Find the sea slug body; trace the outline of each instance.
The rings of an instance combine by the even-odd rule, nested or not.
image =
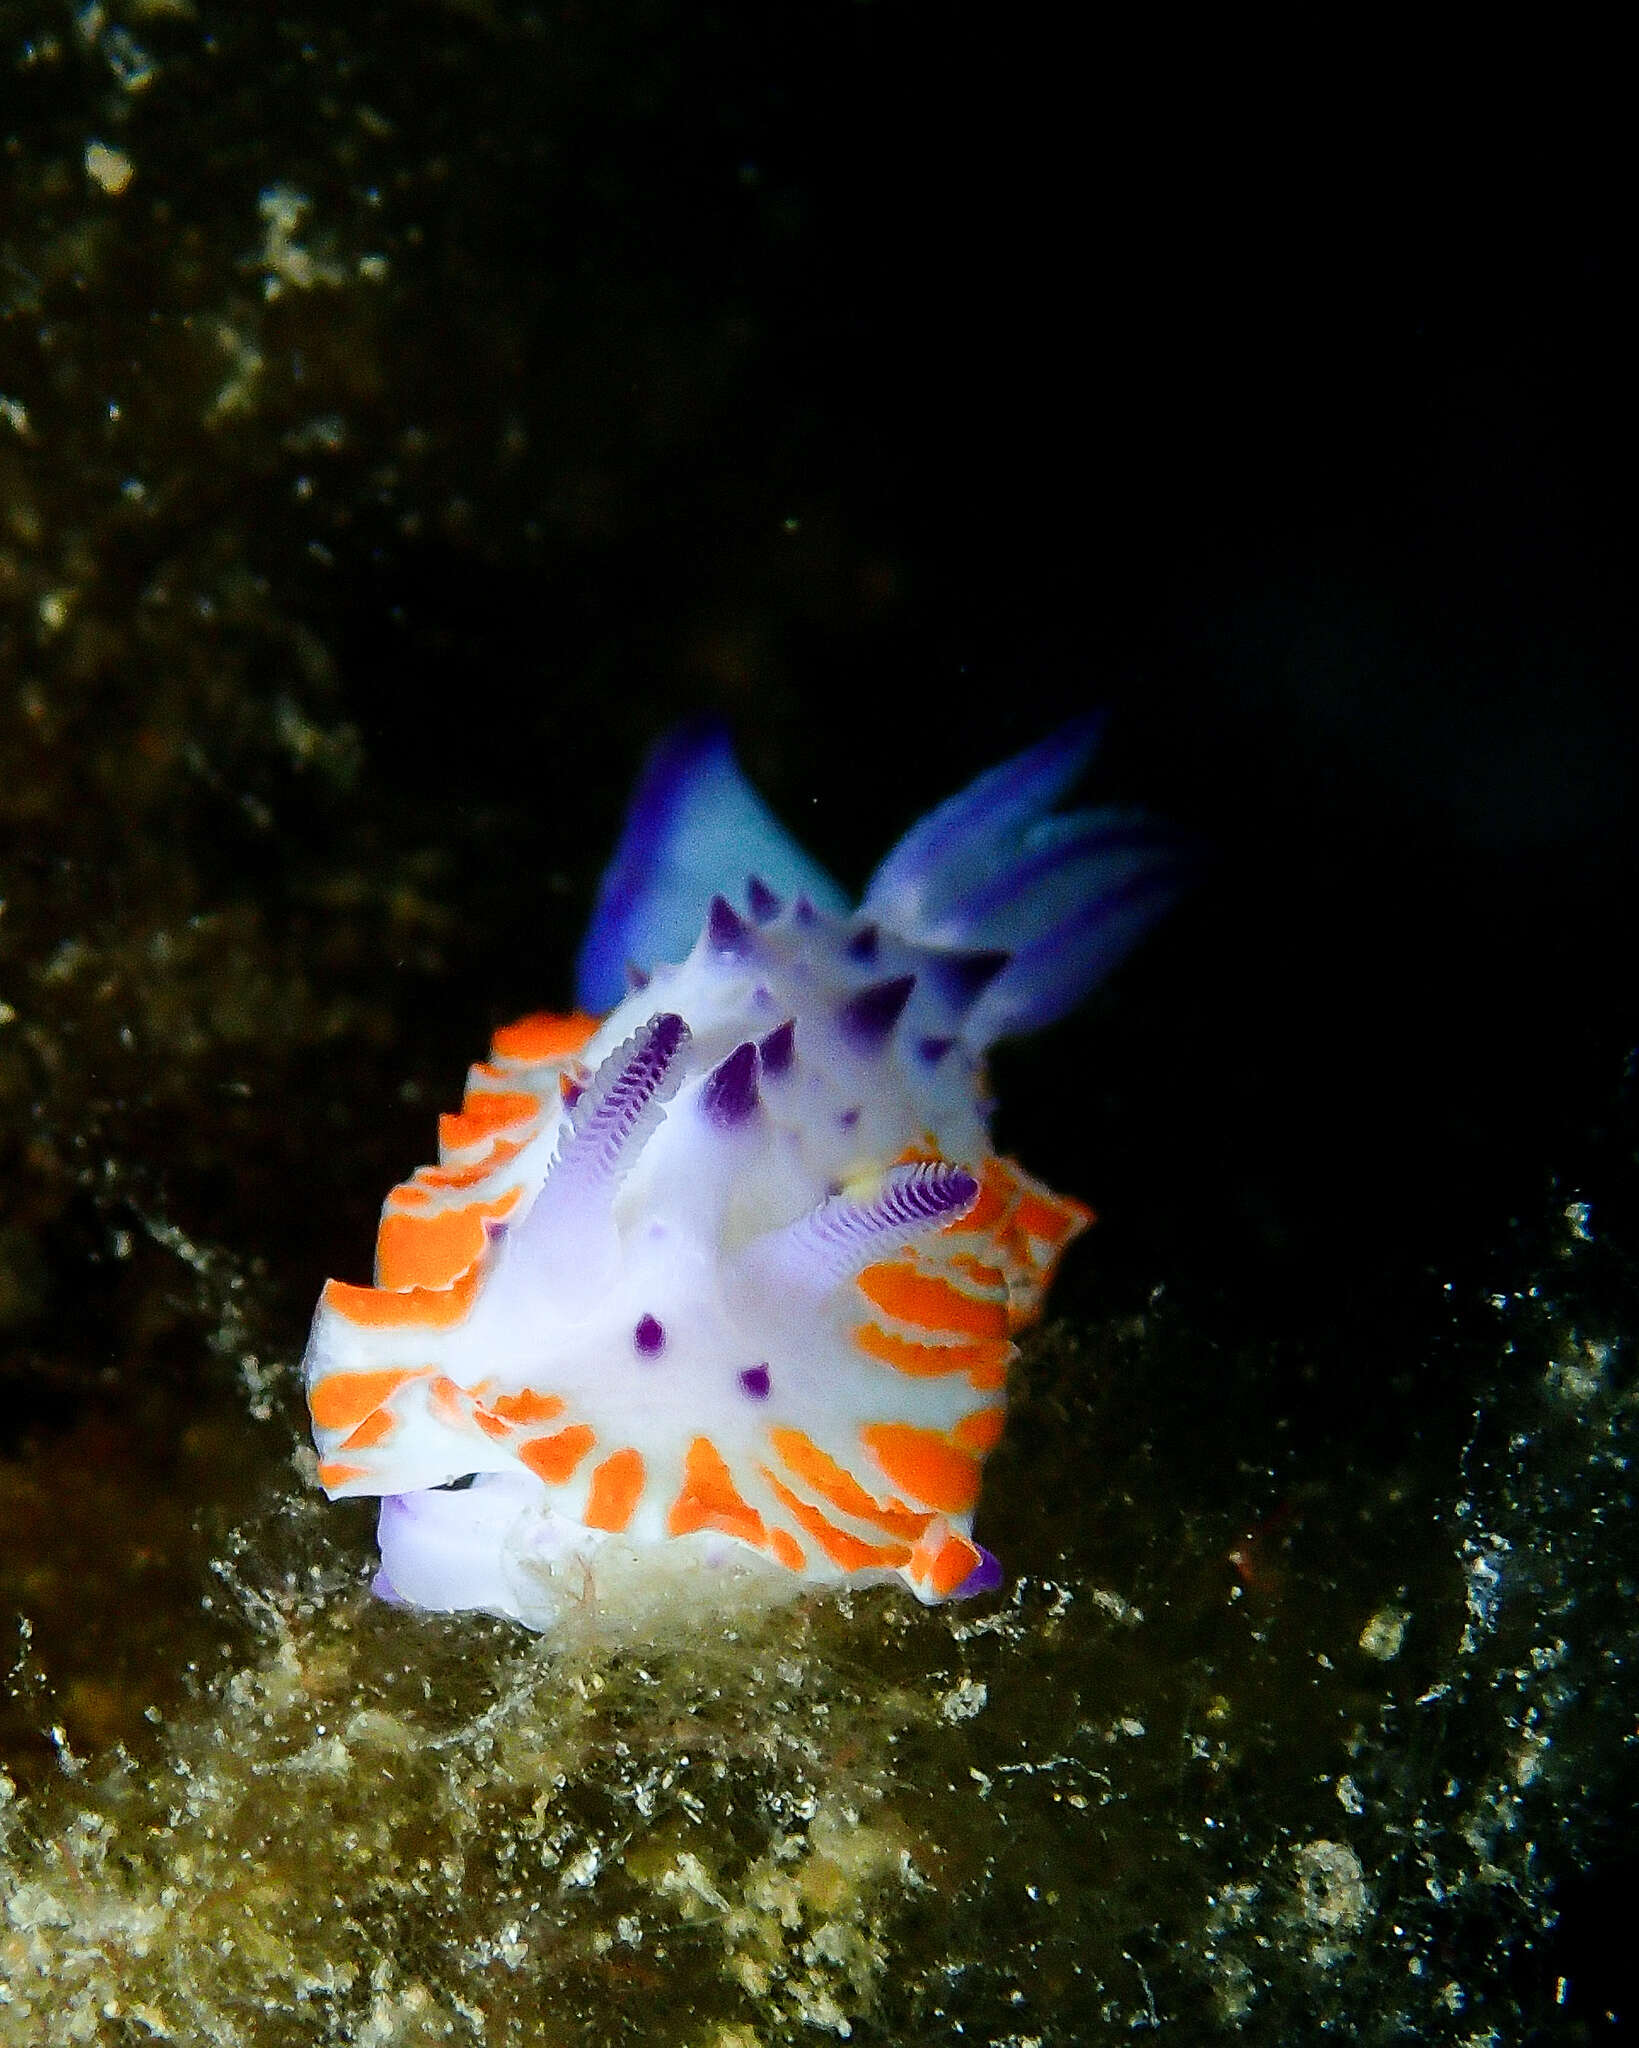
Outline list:
[[[576,1585],[711,1583],[701,1565],[755,1564],[791,1587],[898,1580],[931,1602],[995,1586],[1000,1568],[971,1535],[983,1461],[1000,1437],[1014,1334],[1036,1317],[1059,1257],[1092,1215],[990,1149],[982,1056],[994,1040],[1058,1017],[1107,972],[1179,890],[1183,858],[1172,834],[1133,810],[1054,811],[1096,747],[1097,721],[1083,719],[989,773],[913,827],[877,871],[858,910],[788,837],[743,778],[718,728],[687,728],[661,744],[643,778],[580,959],[575,1013],[531,1015],[496,1032],[489,1058],[471,1069],[461,1110],[440,1118],[439,1155],[386,1198],[372,1285],[326,1284],[303,1364],[323,1486],[334,1497],[380,1495],[378,1593],[426,1610],[478,1609],[549,1627]]]

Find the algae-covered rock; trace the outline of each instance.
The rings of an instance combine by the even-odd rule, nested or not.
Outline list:
[[[361,1592],[366,1527],[288,1480],[215,1561],[225,1659],[132,1755],[81,1764],[10,1816],[0,2040],[114,2039],[113,2022],[179,2041],[647,2039],[691,2044],[836,2038],[1077,2042],[1151,2025],[1280,2041],[1339,2026],[1366,2040],[1518,2038],[1520,1955],[1553,1924],[1553,1892],[1620,1762],[1630,1704],[1604,1683],[1626,1637],[1619,1526],[1634,1411],[1613,1377],[1598,1250],[1579,1223],[1547,1288],[1459,1317],[1459,1336],[1502,1356],[1480,1375],[1473,1431],[1448,1468],[1413,1481],[1353,1470],[1316,1484],[1269,1559],[1184,1507],[1130,1432],[1142,1419],[1130,1396],[1065,1398],[1056,1374],[1140,1384],[1167,1338],[1129,1330],[1097,1367],[1063,1335],[1043,1341],[1022,1393],[1020,1440],[1055,1414],[1063,1449],[999,1474],[996,1522],[1023,1521],[1032,1491],[1072,1485],[1078,1460],[1100,1455],[1082,1530],[1053,1569],[980,1608],[927,1611],[884,1591],[624,1634],[589,1587],[583,1620],[544,1640],[496,1623],[405,1616]],[[1094,1523],[1124,1530],[1101,1553]]]

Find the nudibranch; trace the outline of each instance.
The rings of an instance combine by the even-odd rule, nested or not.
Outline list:
[[[1059,1257],[1092,1215],[991,1150],[983,1055],[995,1039],[1052,1021],[1108,971],[1178,891],[1183,863],[1175,837],[1132,809],[1054,810],[1093,754],[1099,723],[1085,718],[990,772],[916,824],[877,870],[858,909],[791,840],[743,777],[720,728],[692,727],[661,743],[640,785],[578,964],[577,1010],[508,1024],[469,1075],[461,1110],[440,1117],[438,1157],[387,1196],[370,1287],[331,1279],[320,1298],[303,1366],[323,1486],[332,1497],[380,1496],[378,1593],[423,1610],[487,1610],[544,1629],[584,1587],[752,1560],[794,1588],[900,1580],[927,1603],[994,1587],[1001,1570],[971,1535],[982,1465],[1000,1437],[1015,1334],[1036,1317]]]

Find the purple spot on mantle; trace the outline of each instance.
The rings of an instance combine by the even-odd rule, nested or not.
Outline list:
[[[739,1384],[746,1394],[755,1399],[766,1399],[770,1392],[771,1381],[769,1367],[765,1364],[759,1364],[738,1373]]]
[[[870,964],[877,958],[879,934],[877,925],[873,922],[866,922],[859,927],[847,942],[844,950],[848,960],[861,964]]]
[[[790,1070],[794,1060],[794,1019],[789,1019],[758,1041],[763,1070],[766,1075],[778,1078]]]
[[[753,915],[759,923],[767,923],[778,916],[782,906],[782,899],[758,875],[751,875],[747,881],[747,899]]]
[[[628,992],[635,992],[647,986],[651,978],[649,972],[629,959],[625,964],[624,971]]]
[[[755,1044],[748,1040],[736,1048],[706,1077],[700,1096],[701,1111],[709,1123],[724,1131],[745,1123],[756,1111],[759,1103],[758,1080],[758,1052]]]
[[[840,1113],[837,1119],[839,1126],[847,1131],[857,1125],[861,1112],[860,1107],[856,1105]]]
[[[633,1336],[634,1347],[641,1356],[656,1357],[664,1348],[666,1340],[664,1328],[655,1316],[646,1312],[635,1325]]]
[[[979,1544],[979,1561],[967,1577],[955,1590],[951,1597],[958,1599],[966,1599],[998,1590],[1004,1581],[1004,1574],[999,1559],[983,1546]]]
[[[885,1045],[907,1004],[917,981],[914,974],[907,974],[867,986],[841,1005],[838,1012],[838,1025],[842,1036],[854,1051],[867,1054],[877,1052]]]
[[[918,1056],[929,1065],[937,1064],[951,1049],[955,1042],[954,1038],[946,1037],[925,1036],[918,1040],[917,1049]]]

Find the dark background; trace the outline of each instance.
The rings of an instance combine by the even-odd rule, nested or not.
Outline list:
[[[1056,31],[883,5],[655,13],[653,39],[567,38],[585,73],[542,118],[542,182],[499,175],[444,231],[520,265],[520,376],[536,461],[515,510],[535,572],[460,545],[384,546],[343,607],[344,685],[376,762],[398,787],[449,805],[546,811],[579,893],[612,839],[627,779],[659,722],[704,707],[730,718],[754,777],[813,850],[855,885],[906,822],[973,773],[1089,703],[1114,713],[1092,793],[1143,802],[1199,834],[1211,858],[1196,898],[1127,971],[1095,1020],[1002,1057],[1003,1137],[1105,1209],[1101,1287],[1206,1280],[1233,1316],[1297,1291],[1371,1317],[1414,1270],[1541,1202],[1550,1173],[1572,1179],[1618,1096],[1632,1021],[1632,700],[1626,656],[1632,528],[1624,388],[1634,337],[1597,106],[1567,138],[1540,76],[1532,96],[1416,51],[1076,48]],[[542,1000],[528,877],[486,970],[494,1002]],[[511,740],[452,750],[446,704],[452,670],[482,678],[483,723]]]
[[[546,514],[542,585],[486,574],[472,554],[391,557],[347,664],[353,711],[396,777],[441,801],[532,804],[541,781],[530,746],[454,764],[438,727],[393,716],[407,686],[438,695],[454,646],[483,674],[489,706],[574,764],[553,786],[554,815],[585,847],[568,894],[582,904],[642,747],[673,710],[726,715],[757,782],[813,851],[856,887],[904,825],[975,772],[1091,703],[1113,712],[1092,794],[1142,802],[1198,835],[1209,855],[1197,893],[1081,1018],[998,1056],[999,1141],[1102,1213],[1059,1298],[1100,1315],[1164,1294],[1221,1346],[1265,1346],[1264,1397],[1297,1467],[1450,1442],[1472,1388],[1427,1347],[1437,1295],[1499,1285],[1558,1202],[1589,1196],[1600,1229],[1632,1234],[1630,1051],[1636,1033],[1628,380],[1635,338],[1596,59],[1564,108],[1536,50],[1506,79],[1420,48],[1080,50],[1058,29],[865,6],[705,12],[613,86],[558,158],[540,262],[606,303],[615,364],[630,370],[628,313],[655,338],[624,411],[612,381],[593,406],[604,435]],[[1604,1941],[1615,1878],[1568,1883],[1557,1949],[1524,1962],[1526,2007],[1606,2037],[1627,1986]],[[484,1022],[542,999],[528,941],[542,920],[527,885],[497,916]],[[1203,1428],[1248,1444],[1205,1382],[1189,1394]],[[549,295],[524,360],[563,361]],[[542,436],[573,444],[573,405]]]

